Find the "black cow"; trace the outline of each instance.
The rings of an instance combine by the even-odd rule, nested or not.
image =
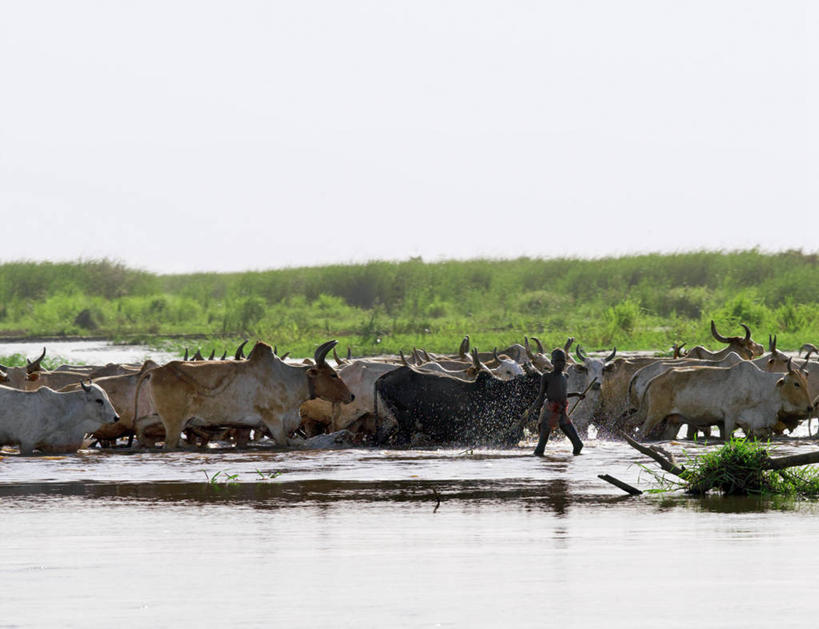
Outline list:
[[[475,381],[470,382],[444,374],[419,371],[410,366],[404,366],[381,376],[376,382],[377,403],[382,403],[398,422],[397,443],[407,444],[415,432],[421,432],[436,443],[460,443],[474,445],[494,445],[513,446],[523,438],[523,413],[534,401],[538,393],[541,376],[535,372],[504,381],[484,372],[480,373]]]

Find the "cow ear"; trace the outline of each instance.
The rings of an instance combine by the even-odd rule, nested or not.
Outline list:
[[[606,372],[612,371],[614,368],[614,363],[612,362],[608,363],[607,362],[604,366],[603,371]]]
[[[318,370],[314,367],[312,367],[307,370],[307,376],[311,378],[315,378],[318,374]]]
[[[784,386],[784,378],[780,378],[776,383],[777,388],[778,387],[780,387]]]
[[[25,378],[30,381],[35,381],[39,379],[39,372],[35,372],[28,374]]]

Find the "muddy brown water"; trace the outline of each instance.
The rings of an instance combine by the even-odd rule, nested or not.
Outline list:
[[[21,457],[8,451],[0,453],[0,627],[230,626],[323,627],[680,627],[815,626],[818,607],[814,579],[819,570],[817,502],[687,497],[675,492],[630,497],[596,477],[604,472],[646,490],[657,485],[641,466],[655,467],[626,444],[589,439],[581,457],[573,457],[567,440],[552,441],[543,460],[531,456],[532,443],[508,450],[462,449],[408,450],[362,449],[296,452],[270,450],[129,453],[92,450],[61,457]],[[819,447],[803,436],[776,444],[778,456]],[[682,458],[708,446],[684,442],[663,443]]]
[[[567,441],[552,442],[543,460],[530,455],[530,446],[507,450],[385,450],[123,453],[88,451],[65,457],[22,457],[6,454],[0,462],[2,529],[0,626],[237,626],[336,627],[657,626],[813,626],[816,604],[814,576],[819,568],[817,503],[720,498],[693,499],[674,493],[631,498],[596,477],[604,472],[646,489],[655,483],[640,467],[643,457],[623,443],[589,440],[582,456],[572,458]],[[815,447],[807,438],[781,444],[778,455]],[[672,441],[671,450],[696,452],[704,446]]]

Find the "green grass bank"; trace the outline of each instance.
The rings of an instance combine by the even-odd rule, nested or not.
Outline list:
[[[23,261],[0,264],[0,336],[102,336],[115,339],[148,341],[180,334],[204,335],[206,340],[177,342],[208,353],[240,338],[263,339],[297,355],[309,354],[320,341],[335,337],[358,356],[422,347],[432,351],[454,351],[465,333],[481,350],[522,341],[523,335],[538,336],[548,345],[560,344],[571,334],[587,349],[611,348],[667,350],[673,342],[717,346],[709,334],[709,320],[715,319],[722,334],[740,334],[739,321],[750,325],[757,340],[766,343],[768,334],[777,334],[780,349],[795,349],[805,342],[819,342],[819,256],[795,251],[769,254],[753,250],[729,252],[704,251],[664,255],[654,254],[594,259],[553,259],[475,260],[428,263],[421,259],[234,273],[155,274],[107,260],[88,260],[66,263]]]

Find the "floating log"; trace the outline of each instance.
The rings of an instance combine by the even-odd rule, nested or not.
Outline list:
[[[633,496],[640,495],[644,492],[626,483],[607,474],[599,474],[597,477],[619,488]]]

